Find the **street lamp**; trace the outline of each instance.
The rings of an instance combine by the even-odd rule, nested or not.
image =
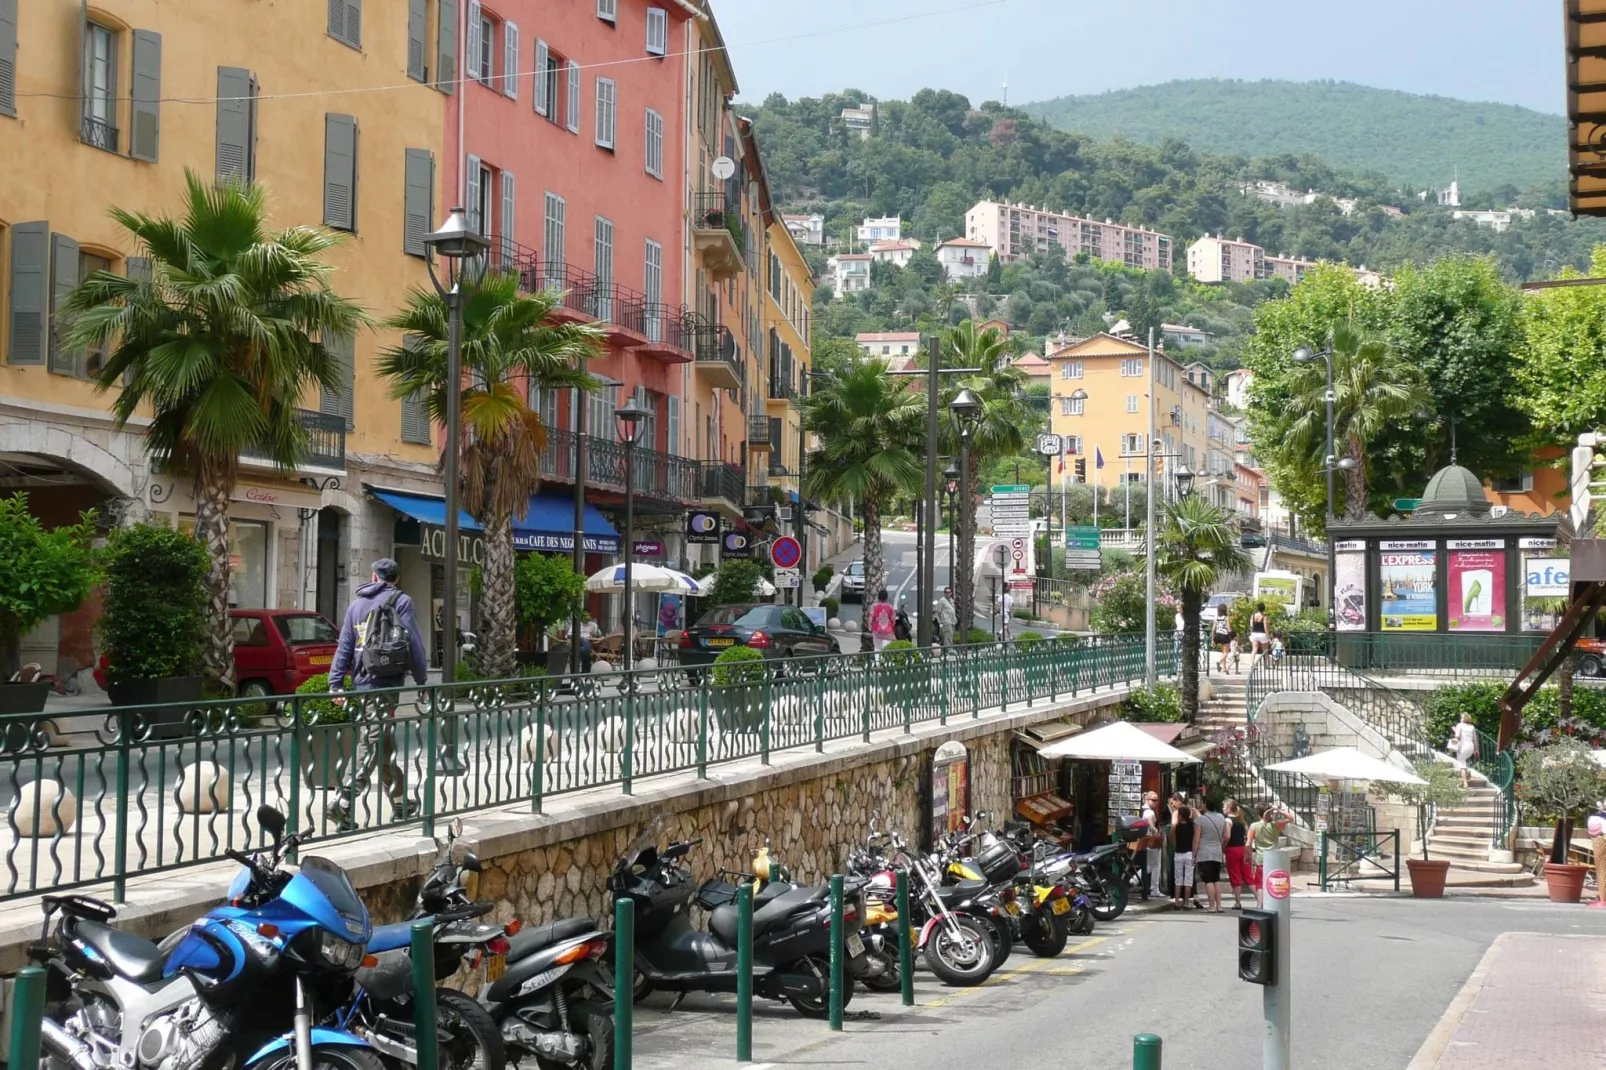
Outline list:
[[[633,451],[639,436],[641,422],[651,416],[652,412],[639,404],[633,397],[615,412],[620,440],[624,446],[625,468],[625,523],[622,546],[624,557],[624,645],[621,668],[627,673],[631,670],[633,659],[633,635],[634,615],[632,582],[634,490],[633,483]]]
[[[970,480],[969,459],[970,437],[983,405],[969,388],[961,388],[950,403],[949,408],[958,426],[960,437],[960,499],[961,503],[960,515],[967,525],[966,535],[959,547],[965,552],[967,576],[972,568],[974,534],[969,523],[969,511],[973,496]],[[960,606],[960,624],[966,635],[974,622],[974,593],[971,582],[961,582],[959,592],[965,603]]]
[[[1328,611],[1336,627],[1336,566],[1335,543],[1331,525],[1334,518],[1335,474],[1340,465],[1336,460],[1334,366],[1330,339],[1328,345],[1321,350],[1313,352],[1308,346],[1298,347],[1292,356],[1293,362],[1300,365],[1307,365],[1318,359],[1324,360],[1326,375],[1325,407],[1326,411],[1326,449],[1323,469],[1326,475],[1326,502],[1325,515],[1329,548],[1328,557]],[[1353,469],[1359,462],[1346,456],[1347,465],[1343,465],[1345,470]]]
[[[481,264],[490,242],[470,225],[463,207],[453,207],[441,228],[423,237],[429,278],[448,308],[448,349],[445,427],[447,446],[445,461],[445,514],[443,558],[444,644],[442,652],[442,681],[455,684],[458,647],[456,615],[458,591],[457,578],[460,498],[462,285],[476,274],[473,264]],[[446,261],[446,284],[437,276],[434,261],[436,255]]]
[[[1185,464],[1179,467],[1174,474],[1174,478],[1179,498],[1185,498],[1191,493],[1196,479],[1196,473],[1188,469]]]
[[[953,577],[955,565],[954,549],[955,531],[955,509],[959,486],[960,471],[951,463],[944,470],[943,475],[948,501],[949,537],[949,557],[950,587],[954,581]]]

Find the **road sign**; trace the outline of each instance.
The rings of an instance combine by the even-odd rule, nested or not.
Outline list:
[[[774,571],[774,585],[779,589],[794,589],[800,587],[800,570],[793,568],[785,568],[777,567]]]
[[[1100,549],[1101,543],[1100,529],[1092,526],[1071,526],[1065,530],[1065,545],[1068,550],[1087,550],[1096,551]]]
[[[1065,568],[1072,570],[1089,570],[1096,571],[1101,568],[1101,551],[1068,549],[1065,553]]]
[[[1399,512],[1410,512],[1415,510],[1420,507],[1423,499],[1417,498],[1399,498],[1393,500],[1393,509]]]
[[[991,493],[995,497],[1002,495],[1029,495],[1031,488],[1029,485],[995,485],[991,489]]]
[[[1025,579],[1011,579],[1008,584],[1010,589],[1016,591],[1024,591],[1029,592],[1034,590],[1035,586],[1034,580],[1029,578]]]
[[[1045,456],[1059,456],[1063,450],[1063,442],[1061,436],[1051,433],[1042,433],[1036,437],[1036,449],[1039,454]]]
[[[801,549],[798,540],[791,536],[782,535],[773,540],[770,546],[770,559],[777,569],[794,569],[799,565],[801,558]]]

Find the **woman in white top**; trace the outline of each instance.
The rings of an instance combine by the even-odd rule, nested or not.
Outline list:
[[[1464,787],[1470,787],[1470,760],[1477,756],[1477,732],[1470,715],[1463,712],[1459,723],[1454,726],[1450,740],[1450,747],[1455,769],[1460,772]]]

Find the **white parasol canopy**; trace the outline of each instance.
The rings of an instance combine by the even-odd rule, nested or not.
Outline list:
[[[711,573],[699,580],[691,580],[692,584],[697,588],[696,595],[706,595],[711,594],[715,584],[717,573]],[[776,589],[772,583],[760,575],[755,586],[755,592],[760,597],[770,597],[776,593]]]
[[[1352,747],[1342,747],[1321,751],[1304,757],[1266,766],[1273,771],[1302,774],[1313,779],[1359,780],[1389,782],[1420,785],[1426,783],[1414,773],[1377,758],[1371,757]]]
[[[683,574],[664,567],[641,563],[633,563],[631,571],[631,587],[637,592],[661,592],[680,593],[689,595],[702,593],[696,582]],[[589,576],[586,582],[587,590],[596,592],[621,590],[624,586],[626,568],[622,564],[607,567]]]
[[[1054,743],[1042,748],[1038,753],[1044,758],[1070,758],[1096,760],[1152,761],[1170,763],[1199,763],[1200,759],[1162,741],[1128,722],[1120,721],[1101,728]]]

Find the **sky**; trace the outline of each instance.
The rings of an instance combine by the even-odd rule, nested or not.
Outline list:
[[[978,102],[1002,98],[1004,81],[1012,104],[1190,78],[1329,79],[1476,101],[1498,101],[1558,114],[1564,110],[1562,3],[1551,0],[1022,0],[711,0],[735,65],[743,101],[756,101],[775,91],[792,98],[852,87],[884,99],[906,98],[921,87],[946,88]]]

